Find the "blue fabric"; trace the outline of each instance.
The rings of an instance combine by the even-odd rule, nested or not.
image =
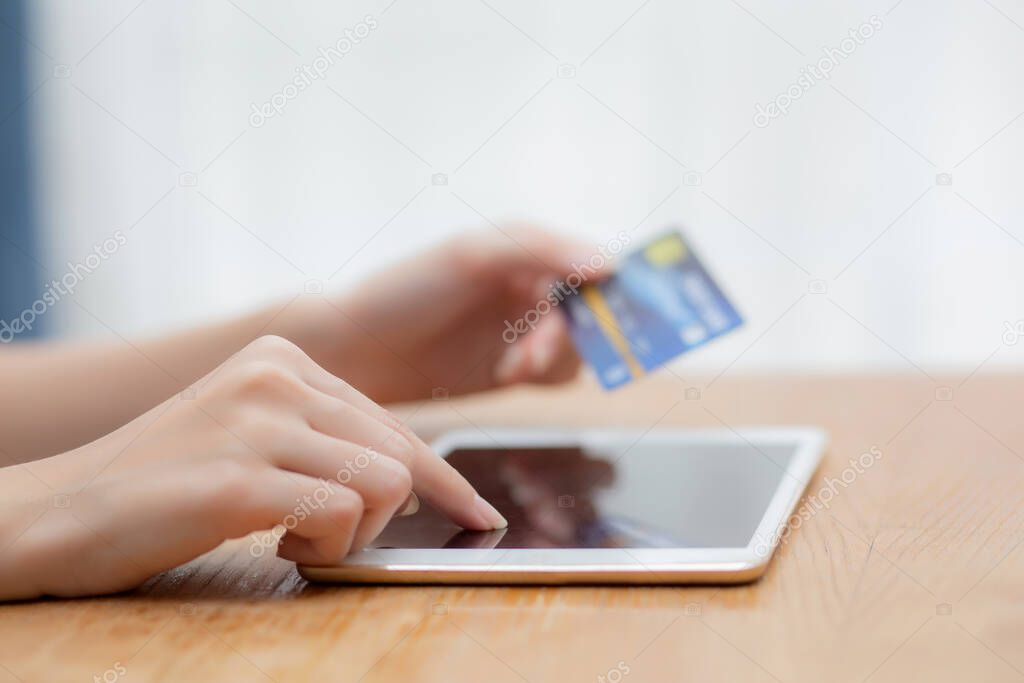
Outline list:
[[[18,316],[37,299],[42,291],[42,275],[38,267],[37,241],[33,221],[29,148],[28,98],[31,92],[27,77],[27,50],[31,48],[21,36],[27,36],[26,0],[4,0],[0,6],[0,321],[8,321]],[[39,333],[38,323],[32,331],[18,335],[19,340]]]

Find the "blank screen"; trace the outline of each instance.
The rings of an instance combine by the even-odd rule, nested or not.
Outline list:
[[[464,531],[426,504],[413,516],[394,519],[371,547],[381,548],[691,548],[747,546],[780,483],[796,445],[703,444],[688,446],[638,443],[622,452],[574,447],[476,448],[454,450],[447,459],[508,519],[509,529],[490,532]]]

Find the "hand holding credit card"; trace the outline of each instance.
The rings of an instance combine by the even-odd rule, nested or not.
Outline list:
[[[669,232],[656,238],[643,247],[626,256],[616,272],[603,281],[583,286],[578,294],[565,299],[565,308],[573,340],[580,355],[594,370],[604,389],[613,389],[647,373],[674,358],[734,329],[742,324],[742,318],[709,274],[683,237],[678,232]]]

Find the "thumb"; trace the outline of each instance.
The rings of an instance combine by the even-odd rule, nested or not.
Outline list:
[[[509,346],[501,356],[495,366],[495,380],[498,385],[509,385],[523,382],[544,383],[556,383],[570,380],[575,376],[579,367],[579,358],[575,351],[564,315],[559,311],[553,309],[539,324],[535,329]]]

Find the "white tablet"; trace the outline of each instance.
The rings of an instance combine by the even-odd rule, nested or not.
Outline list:
[[[826,443],[825,433],[813,428],[782,428],[727,430],[552,430],[496,428],[448,433],[434,445],[509,521],[508,529],[490,532],[463,531],[426,504],[413,516],[394,519],[371,547],[354,554],[338,567],[300,567],[300,573],[309,580],[369,583],[427,583],[504,584],[625,583],[635,584],[732,583],[753,580],[763,572],[806,485],[815,472]]]

